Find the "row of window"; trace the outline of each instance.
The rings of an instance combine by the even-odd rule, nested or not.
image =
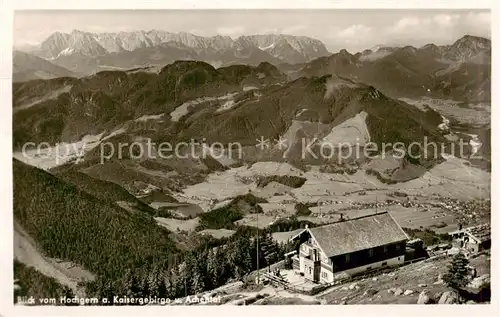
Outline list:
[[[374,255],[374,249],[368,249],[368,255],[369,257],[373,257]],[[345,262],[348,263],[350,262],[350,254],[346,254],[345,257]],[[385,246],[383,248],[384,251],[382,252],[386,253],[388,252],[388,248],[389,247]],[[400,245],[396,245],[396,250],[400,250]]]
[[[320,255],[317,249],[313,249],[313,254],[312,259],[315,261],[320,260]],[[349,263],[351,259],[351,255],[349,254],[345,254],[345,263]],[[368,249],[368,255],[369,257],[373,257],[374,255],[374,249]],[[383,246],[383,252],[386,253],[388,252],[388,248],[387,246]],[[397,245],[395,245],[396,250],[398,250],[399,251],[401,247],[398,243]],[[306,252],[308,249],[308,247],[304,245],[302,247]],[[331,260],[328,260],[328,263],[331,264]]]

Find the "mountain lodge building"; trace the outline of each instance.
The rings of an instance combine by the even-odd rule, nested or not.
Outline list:
[[[296,252],[292,257],[292,268],[308,279],[318,283],[332,283],[338,274],[354,275],[377,268],[402,264],[404,260],[406,242],[409,238],[388,212],[383,212],[313,228],[306,228],[289,240],[300,241]]]

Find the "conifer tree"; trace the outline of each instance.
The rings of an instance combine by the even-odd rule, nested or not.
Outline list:
[[[468,284],[470,278],[469,275],[468,264],[469,266],[469,260],[460,252],[454,256],[453,260],[449,266],[448,272],[443,276],[443,281],[450,287],[458,291],[460,289]]]

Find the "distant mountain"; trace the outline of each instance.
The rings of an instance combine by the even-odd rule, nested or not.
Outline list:
[[[178,61],[163,68],[159,73],[111,71],[101,72],[92,76],[74,80],[46,81],[43,85],[37,82],[13,85],[14,106],[24,108],[24,102],[35,99],[40,100],[37,104],[16,113],[14,120],[15,139],[23,144],[33,138],[38,141],[55,142],[64,139],[68,141],[77,140],[86,133],[99,133],[104,129],[109,131],[116,126],[144,115],[163,113],[169,113],[185,102],[198,98],[215,98],[230,93],[245,93],[245,87],[263,88],[267,85],[286,81],[286,77],[278,71],[276,67],[268,63],[262,63],[256,67],[240,65],[235,65],[216,69],[207,63],[195,61]],[[64,93],[55,95],[55,98],[39,98],[54,90],[60,90],[66,87],[71,87]]]
[[[29,48],[35,55],[49,60],[57,64],[76,71],[91,73],[111,67],[128,69],[152,64],[156,65],[170,63],[178,59],[189,59],[205,61],[217,67],[241,63],[253,65],[257,65],[262,62],[281,63],[303,63],[329,54],[324,44],[320,41],[309,37],[278,34],[243,36],[233,39],[227,36],[203,37],[188,33],[172,33],[158,30],[110,33],[92,33],[75,30],[70,33],[57,32],[50,35],[37,49]]]
[[[237,65],[216,69],[204,62],[179,61],[163,68],[159,74],[108,71],[74,81],[69,92],[30,108],[16,113],[13,120],[14,144],[18,146],[28,141],[37,142],[73,142],[88,134],[96,135],[101,133],[120,130],[133,135],[144,135],[156,140],[168,140],[173,143],[194,139],[206,138],[207,142],[239,142],[244,145],[253,146],[257,137],[275,138],[287,132],[300,111],[302,120],[332,127],[363,112],[367,114],[368,129],[373,141],[398,141],[409,142],[423,137],[428,129],[428,135],[436,135],[437,125],[442,121],[439,115],[428,118],[431,112],[421,112],[408,105],[387,97],[373,87],[335,76],[304,78],[285,83],[284,77],[273,65],[263,63],[257,67]],[[27,86],[14,87],[14,95],[18,98],[31,99],[31,93]],[[352,55],[345,52],[337,55],[339,65],[348,65]],[[156,124],[146,125],[139,123],[149,116]]]
[[[491,51],[491,41],[485,38],[467,35],[456,41],[453,45],[444,48],[443,57],[450,60],[457,61],[461,61],[465,62],[473,58],[482,52],[487,51]]]
[[[326,57],[322,57],[305,64],[283,69],[292,79],[304,76],[320,76],[328,74],[334,74],[372,85],[389,95],[394,97],[425,96],[447,97],[458,100],[481,101],[489,101],[491,93],[491,40],[466,35],[451,45],[441,46],[429,44],[419,48],[408,46],[396,48],[390,47],[381,47],[376,50],[367,50],[353,55],[344,50]]]
[[[60,77],[71,77],[77,75],[65,68],[54,64],[42,58],[26,53],[19,51],[14,51],[13,56],[13,81],[18,82],[39,79],[48,79]]]

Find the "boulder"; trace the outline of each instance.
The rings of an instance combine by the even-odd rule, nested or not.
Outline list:
[[[444,284],[443,278],[443,274],[439,274],[438,277],[437,281],[432,284],[436,285]]]
[[[340,305],[345,305],[348,303],[344,300],[340,302]]]
[[[447,251],[447,255],[451,256],[454,255],[458,254],[460,252],[460,248],[454,247],[448,250]]]
[[[490,276],[491,275],[487,274],[482,275],[482,276],[474,278],[467,286],[472,288],[479,289],[480,289],[483,284],[486,283],[490,282]]]
[[[401,288],[397,288],[394,293],[395,296],[399,296],[403,294],[403,290]]]
[[[437,303],[438,302],[440,298],[443,293],[441,292],[437,292],[433,294],[434,303],[435,302]]]
[[[354,283],[349,286],[349,290],[353,290],[354,289],[358,286],[357,283]]]
[[[427,284],[418,284],[418,287],[427,287]]]
[[[371,296],[372,296],[378,293],[378,291],[374,289],[369,289],[365,291],[363,295],[366,296],[366,295]]]
[[[376,281],[379,279],[377,277],[372,277],[374,278],[371,280]]]
[[[415,292],[412,290],[406,290],[405,292],[404,290],[404,295],[407,296],[412,294]]]
[[[447,291],[445,292],[444,292],[438,302],[440,304],[454,304],[458,303],[458,297],[456,293],[451,291]]]
[[[428,304],[430,302],[430,298],[427,290],[423,290],[419,295],[417,302],[417,304]]]

